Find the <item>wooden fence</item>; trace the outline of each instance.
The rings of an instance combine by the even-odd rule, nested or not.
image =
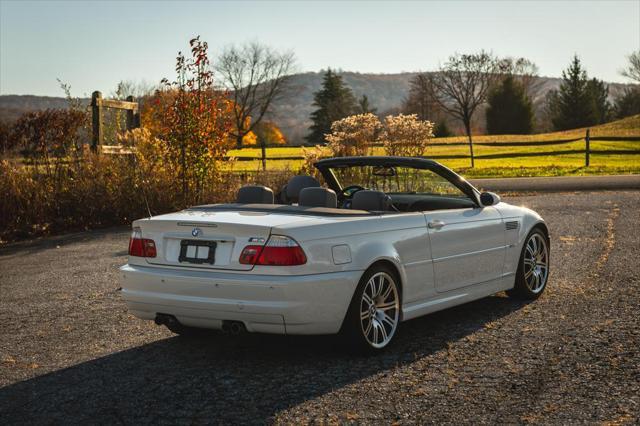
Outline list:
[[[120,145],[104,145],[104,109],[107,108],[126,111],[126,130],[130,130],[140,127],[140,116],[138,103],[133,96],[128,96],[125,101],[108,99],[103,99],[101,91],[94,91],[92,95],[91,107],[92,109],[92,141],[91,146],[94,151],[112,154],[121,153],[126,153]]]
[[[595,150],[591,149],[591,141],[597,141],[620,142],[640,142],[640,136],[604,136],[592,137],[588,128],[584,137],[565,139],[546,141],[524,141],[492,142],[474,142],[474,146],[501,147],[524,147],[560,145],[569,144],[581,141],[585,142],[584,149],[568,149],[551,151],[547,150],[543,150],[534,152],[519,152],[488,154],[478,154],[474,155],[474,159],[492,159],[526,157],[553,156],[576,154],[585,154],[585,165],[589,167],[590,161],[590,155],[595,154],[618,155],[640,155],[640,149],[602,150]],[[454,154],[450,155],[429,155],[424,158],[439,160],[460,159],[470,158],[469,154]],[[303,155],[295,155],[291,156],[285,156],[267,157],[267,160],[304,160]],[[468,146],[468,142],[456,142],[450,143],[434,142],[429,145],[430,147],[437,146]],[[260,160],[262,157],[237,155],[228,157],[240,161],[251,161]],[[277,149],[282,146],[271,147]],[[376,143],[374,146],[383,146]]]

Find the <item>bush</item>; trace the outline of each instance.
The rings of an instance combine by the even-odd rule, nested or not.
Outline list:
[[[433,134],[433,124],[428,121],[422,121],[418,119],[416,114],[408,115],[400,114],[396,116],[386,116],[384,122],[384,132],[382,136],[384,143],[385,154],[392,156],[399,156],[418,157],[423,155]]]
[[[333,156],[341,157],[346,156],[358,156],[369,155],[372,144],[376,141],[381,130],[381,125],[379,119],[371,113],[350,116],[333,122],[331,126],[331,133],[325,135],[329,148]]]

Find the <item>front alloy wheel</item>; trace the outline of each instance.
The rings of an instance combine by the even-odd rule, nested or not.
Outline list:
[[[346,336],[350,344],[364,350],[373,351],[384,348],[391,342],[397,330],[400,318],[400,295],[396,275],[388,268],[381,265],[370,269],[362,277],[351,304],[344,326]]]
[[[535,228],[527,237],[526,241],[521,254],[514,288],[508,292],[509,295],[527,299],[536,299],[541,295],[546,286],[549,273],[549,242],[547,237],[539,228]]]

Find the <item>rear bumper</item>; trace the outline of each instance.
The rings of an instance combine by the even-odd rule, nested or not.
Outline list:
[[[231,273],[185,270],[133,265],[124,265],[120,270],[123,297],[131,313],[140,318],[152,320],[159,313],[174,315],[183,325],[216,329],[221,328],[223,320],[242,321],[249,332],[258,332],[282,334],[333,334],[338,332],[362,272],[355,271],[295,276],[254,275],[242,273]]]

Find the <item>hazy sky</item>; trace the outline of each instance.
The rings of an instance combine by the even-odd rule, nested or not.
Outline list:
[[[256,40],[280,49],[291,49],[297,54],[298,71],[315,71],[328,67],[361,72],[389,73],[432,69],[454,52],[472,52],[484,48],[500,55],[525,56],[538,64],[542,75],[559,76],[575,52],[581,57],[590,75],[609,81],[625,81],[618,73],[630,52],[640,48],[640,0],[618,1],[425,1],[421,2],[345,1],[176,2],[166,1],[110,2],[88,1],[22,1],[0,0],[0,94],[62,95],[55,78],[60,78],[71,85],[75,95],[86,95],[97,89],[109,94],[121,79],[155,83],[164,77],[172,77],[175,53],[186,49],[189,38],[198,34],[209,43],[212,54],[227,44]]]

